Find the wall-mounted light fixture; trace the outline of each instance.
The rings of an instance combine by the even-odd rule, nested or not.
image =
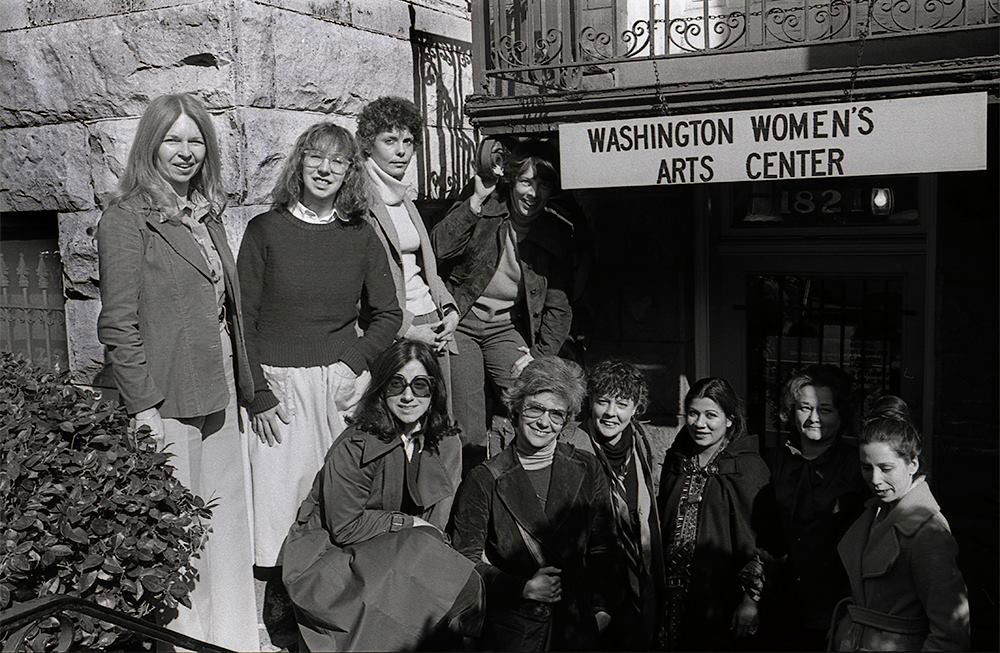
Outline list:
[[[871,206],[872,214],[876,216],[886,216],[892,214],[893,204],[893,191],[889,188],[873,188],[871,195]]]

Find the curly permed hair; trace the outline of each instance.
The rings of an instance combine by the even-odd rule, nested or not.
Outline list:
[[[421,143],[424,121],[422,114],[410,100],[396,96],[384,96],[376,99],[366,105],[359,114],[356,134],[361,151],[367,156],[371,153],[376,136],[380,133],[397,129],[404,129],[409,130],[416,144]]]
[[[601,397],[619,398],[634,401],[636,408],[636,416],[641,416],[648,406],[649,398],[649,392],[648,385],[642,373],[633,364],[617,359],[609,359],[598,363],[591,369],[588,378],[588,398],[593,401]]]
[[[519,415],[528,397],[541,393],[550,392],[562,397],[567,403],[569,416],[574,417],[580,412],[585,394],[586,379],[582,368],[575,363],[555,356],[546,356],[535,359],[528,364],[505,393],[503,399],[505,404],[513,417]]]

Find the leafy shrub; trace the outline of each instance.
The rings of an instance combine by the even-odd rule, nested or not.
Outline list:
[[[137,617],[190,604],[188,596],[196,578],[190,562],[201,550],[211,512],[201,498],[192,495],[173,475],[168,453],[160,452],[147,428],[130,434],[126,412],[88,390],[69,385],[68,376],[43,372],[8,353],[0,353],[0,608],[50,594],[74,594]],[[115,627],[87,616],[77,616],[74,648],[105,648],[124,639],[125,634]],[[34,632],[28,644],[34,651],[52,647],[59,632],[52,618]]]

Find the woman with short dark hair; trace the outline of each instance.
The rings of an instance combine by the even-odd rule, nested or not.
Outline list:
[[[255,384],[252,425],[258,437],[251,442],[250,455],[254,513],[254,543],[257,566],[275,567],[283,539],[327,451],[346,426],[345,421],[367,385],[369,363],[392,341],[401,320],[392,277],[377,234],[363,218],[367,211],[366,176],[354,138],[346,129],[328,121],[309,126],[295,141],[272,192],[273,208],[249,221],[240,249],[238,264],[247,323],[247,342]],[[362,296],[371,308],[369,325],[362,337],[355,330]]]
[[[481,597],[481,583],[473,564],[447,545],[442,535],[456,488],[440,454],[448,440],[459,437],[447,413],[445,388],[436,354],[424,344],[400,339],[383,352],[372,365],[372,379],[360,402],[353,422],[329,450],[282,548],[283,579],[293,603],[302,637],[310,650],[410,650],[442,629],[459,629],[467,619],[476,615]]]
[[[695,382],[684,398],[686,424],[668,450],[663,464],[659,495],[667,586],[662,644],[669,650],[729,650],[746,645],[746,639],[758,631],[758,605],[765,581],[762,561],[758,552],[758,528],[762,527],[761,517],[766,517],[769,479],[768,469],[759,455],[757,437],[747,433],[742,404],[727,380],[712,376]]]
[[[521,370],[535,357],[558,354],[569,332],[572,320],[569,296],[572,279],[572,229],[552,214],[546,214],[546,205],[559,186],[554,150],[546,143],[525,142],[513,146],[499,184],[487,185],[478,174],[473,195],[454,205],[445,218],[432,228],[431,239],[449,289],[455,299],[460,320],[454,336],[459,354],[451,358],[453,404],[470,460],[485,455],[487,427],[485,384],[487,378],[501,389],[508,389]]]
[[[603,637],[602,648],[609,650],[650,650],[656,646],[662,607],[664,572],[651,448],[644,430],[638,419],[646,409],[649,399],[648,386],[640,370],[626,361],[612,359],[597,363],[590,371],[588,382],[589,415],[577,428],[566,429],[560,439],[596,456],[607,479],[621,567],[615,584],[618,589],[611,613],[615,616]]]
[[[921,435],[909,419],[905,402],[888,401],[864,424],[860,438],[861,473],[875,496],[869,500],[862,515],[850,527],[837,548],[850,582],[852,598],[834,632],[830,650],[848,651],[871,650],[912,651],[916,650],[967,651],[970,644],[968,592],[957,562],[958,546],[920,468]]]
[[[556,439],[580,408],[585,393],[583,371],[574,363],[548,356],[531,361],[504,395],[515,429],[515,440],[502,452],[470,471],[461,485],[454,509],[452,532],[454,546],[475,564],[485,583],[485,610],[480,647],[488,651],[598,650],[598,637],[612,619],[608,611],[609,584],[615,583],[615,551],[609,513],[607,481],[595,457]]]

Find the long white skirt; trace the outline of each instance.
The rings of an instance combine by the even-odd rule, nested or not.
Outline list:
[[[300,504],[305,499],[330,447],[345,428],[345,417],[352,414],[370,380],[370,373],[365,371],[355,379],[338,374],[332,365],[308,367],[286,367],[262,366],[268,384],[290,418],[290,423],[278,425],[282,442],[270,447],[251,433],[249,448],[252,491],[255,565],[263,567],[275,567],[281,546],[296,516]]]

